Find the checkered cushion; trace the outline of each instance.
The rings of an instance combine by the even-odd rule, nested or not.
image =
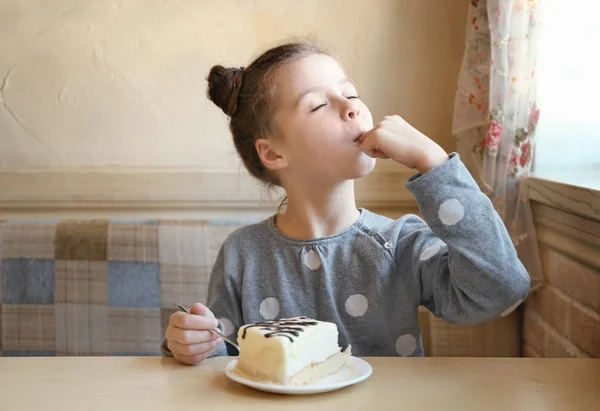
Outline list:
[[[0,354],[5,356],[36,355],[159,355],[161,342],[170,315],[179,303],[205,302],[210,270],[220,246],[229,232],[251,221],[147,220],[35,220],[29,221],[13,220],[0,223]]]

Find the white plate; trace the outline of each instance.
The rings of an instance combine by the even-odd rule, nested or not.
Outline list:
[[[331,391],[343,388],[363,381],[369,377],[372,373],[372,368],[370,364],[360,358],[351,356],[343,367],[336,373],[312,384],[301,386],[288,386],[272,383],[265,383],[253,381],[232,372],[238,360],[234,360],[228,363],[225,369],[225,373],[227,377],[234,381],[259,390],[275,393],[286,394],[313,394]]]

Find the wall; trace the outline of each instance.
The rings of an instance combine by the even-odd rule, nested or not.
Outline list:
[[[336,52],[376,118],[397,112],[449,151],[456,150],[451,128],[455,89],[463,51],[468,0],[297,0],[210,1],[118,0],[4,0],[0,2],[0,204],[0,219],[37,217],[214,218],[242,219],[271,213],[276,202],[240,170],[223,113],[205,98],[205,76],[212,64],[245,65],[253,55],[282,39],[300,35],[312,37]],[[420,318],[428,355],[469,356],[510,356],[518,354],[518,316],[514,314],[483,326],[461,327],[445,323],[423,310]],[[380,162],[373,174],[357,182],[358,204],[392,217],[417,210],[414,200],[402,183],[414,172],[389,162]]]
[[[154,199],[151,192],[146,201],[165,201],[170,197],[193,190],[194,185],[180,186],[177,172],[191,173],[193,181],[221,180],[219,193],[227,190],[221,202],[238,200],[247,205],[258,200],[246,192],[256,190],[240,173],[240,166],[227,131],[225,116],[205,98],[205,76],[212,64],[245,65],[254,54],[282,39],[300,35],[312,37],[334,50],[358,85],[375,118],[398,112],[449,151],[455,150],[451,132],[452,109],[456,80],[463,48],[467,1],[355,0],[250,1],[76,0],[5,0],[0,3],[0,174],[0,206],[12,201],[12,209],[22,209],[32,202],[49,203],[64,200],[74,209],[81,202],[110,191],[111,197],[97,199],[96,208],[120,195],[124,203],[135,201],[109,184],[88,192],[98,179],[107,182],[123,181],[132,173],[150,187],[153,181],[147,171],[159,174],[160,185],[181,187],[175,194],[173,188]],[[7,183],[16,179],[24,183],[44,180],[42,193],[35,198],[35,186],[25,193],[6,190]],[[388,162],[379,164],[377,170],[395,170],[404,179],[410,172]],[[187,203],[200,204],[204,194],[197,191]],[[143,198],[144,188],[136,187],[135,191]],[[50,194],[61,189],[58,200]],[[76,193],[81,185],[88,190]],[[88,175],[79,173],[84,166]],[[62,184],[76,178],[76,183]],[[97,175],[98,170],[111,172]]]
[[[523,355],[530,357],[600,357],[600,211],[597,207],[600,191],[577,189],[571,186],[562,191],[560,185],[537,181],[531,191],[533,212],[540,250],[545,283],[540,289],[533,293],[525,304],[523,330]]]

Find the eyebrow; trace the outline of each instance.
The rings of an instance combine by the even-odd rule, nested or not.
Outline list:
[[[298,105],[304,97],[308,94],[319,90],[323,88],[321,87],[313,87],[306,90],[299,95],[296,105]],[[354,86],[354,83],[350,80],[347,78],[345,78],[337,82],[338,85],[346,84],[350,84]]]

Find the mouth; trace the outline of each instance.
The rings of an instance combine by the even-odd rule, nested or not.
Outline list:
[[[362,138],[366,131],[364,131],[360,133],[353,141],[353,143],[356,143],[361,144],[362,142]]]

